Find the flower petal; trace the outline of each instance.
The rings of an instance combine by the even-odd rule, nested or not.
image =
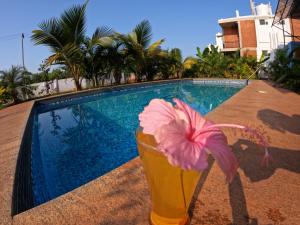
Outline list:
[[[198,130],[202,129],[206,121],[201,115],[200,113],[196,111],[187,104],[182,101],[178,99],[174,98],[173,100],[176,104],[176,108],[182,111],[185,115],[190,125],[192,130]]]
[[[227,139],[223,132],[219,129],[215,128],[207,131],[198,136],[197,137],[194,141],[202,144],[208,152],[209,153],[211,153],[226,176],[226,181],[231,182],[232,181],[236,173],[238,166],[238,162],[235,156],[232,152],[230,147],[228,145]],[[211,124],[211,122],[208,122],[207,125]]]
[[[143,129],[143,132],[146,134],[154,135],[155,131],[160,127],[163,125],[167,124],[171,121],[175,119],[177,114],[176,113],[174,108],[171,103],[165,101],[161,99],[154,99],[150,101],[149,105],[145,107],[143,112],[139,114],[140,125]]]
[[[175,166],[179,166],[183,169],[190,170],[196,170],[198,171],[206,169],[208,165],[207,160],[207,154],[201,144],[195,143],[189,140],[186,135],[187,129],[187,124],[182,120],[176,120],[172,121],[168,124],[162,126],[155,134],[155,138],[158,143],[158,147],[160,151],[164,153],[168,160],[170,164]]]

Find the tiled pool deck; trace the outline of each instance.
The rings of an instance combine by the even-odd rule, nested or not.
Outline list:
[[[300,225],[300,96],[286,90],[274,88],[266,82],[260,81],[255,81],[206,116],[216,122],[258,125],[264,125],[265,129],[271,140],[270,151],[275,161],[267,168],[261,168],[259,164],[263,152],[250,142],[239,138],[228,131],[228,139],[240,161],[240,168],[236,177],[232,184],[228,185],[224,183],[224,177],[218,166],[214,163],[209,170],[202,175],[195,200],[192,205],[192,217],[191,224],[217,225],[228,224],[277,224]],[[17,157],[25,124],[34,102],[27,102],[0,111],[0,224],[6,225],[10,224],[21,225],[39,224],[43,225],[82,224],[86,225],[125,224],[148,224],[148,215],[150,208],[149,196],[140,161],[138,158],[87,184],[51,201],[12,217],[11,216],[11,205],[14,175]]]

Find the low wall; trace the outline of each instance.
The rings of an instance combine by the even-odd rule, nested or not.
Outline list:
[[[48,95],[74,91],[76,88],[73,78],[68,78],[64,79],[57,79],[50,81],[31,84],[32,87],[34,87],[33,92],[34,96],[32,97],[39,97]],[[83,78],[81,82],[82,89],[85,89],[93,87],[92,81]],[[101,83],[104,86],[110,85],[115,83],[115,81],[113,77],[111,75],[111,77],[107,79],[103,79]],[[123,76],[120,83],[125,83],[125,80]]]
[[[65,79],[57,79],[50,81],[46,82],[42,82],[31,84],[29,85],[33,87],[32,93],[33,91],[33,96],[29,96],[32,98],[41,97],[49,95],[75,91],[76,89],[75,83],[73,78],[67,78]],[[115,80],[113,76],[112,75],[109,77],[101,80],[100,83],[101,86],[108,86],[114,84],[115,84]],[[87,79],[83,78],[81,82],[81,85],[82,89],[86,89],[94,87],[92,81]],[[134,82],[136,78],[134,74],[133,73],[126,79],[123,73],[122,76],[120,83],[122,84]],[[18,87],[19,97],[19,98],[25,100],[30,98],[27,96],[24,96],[21,90],[22,87]]]
[[[77,89],[76,88],[73,78],[68,78],[64,79],[57,79],[50,81],[31,84],[32,88],[33,86],[34,88],[33,92],[35,97],[38,97],[56,93],[67,92],[73,91]],[[88,80],[84,79],[83,79],[81,85],[82,83],[82,88],[87,88],[90,86],[90,82]]]

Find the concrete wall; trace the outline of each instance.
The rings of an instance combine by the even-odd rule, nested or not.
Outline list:
[[[255,22],[257,41],[257,54],[258,60],[263,52],[264,51],[270,53],[274,50],[282,47],[286,44],[291,41],[291,37],[284,37],[282,27],[282,25],[285,31],[290,33],[290,23],[289,19],[285,19],[283,25],[279,24],[276,24],[278,25],[272,27],[273,18],[271,17],[267,17],[265,18],[260,18],[265,20],[267,24],[260,24],[260,19],[256,19]]]
[[[36,97],[41,96],[49,95],[50,94],[59,93],[68,92],[76,90],[76,87],[72,78],[67,78],[65,79],[55,80],[47,82],[42,82],[33,84],[30,86],[33,86],[35,90],[34,89],[34,94]],[[91,86],[91,84],[85,79],[83,79],[82,82],[82,88],[87,88]]]
[[[217,46],[219,51],[221,51],[222,50],[224,46],[223,45],[223,34],[221,33],[217,33],[216,36],[216,46]]]
[[[76,87],[73,78],[67,78],[65,79],[55,80],[47,82],[43,82],[31,84],[34,88],[33,93],[34,93],[34,97],[46,96],[47,95],[66,92],[70,92],[76,90]],[[93,86],[92,82],[86,79],[82,79],[81,86],[82,84],[82,89],[85,89],[93,87]],[[105,86],[110,85],[116,83],[112,75],[110,78],[106,79],[103,80],[101,84]],[[121,83],[125,83],[124,75],[123,77],[122,75]]]

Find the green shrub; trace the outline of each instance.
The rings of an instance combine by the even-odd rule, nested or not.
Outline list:
[[[187,57],[184,61],[184,71],[183,73],[184,77],[199,77],[222,78],[246,79],[250,76],[256,71],[258,64],[255,57],[240,57],[240,53],[238,51],[231,55],[224,55],[224,53],[219,51],[217,47],[211,46],[206,48],[201,52],[200,48],[197,48],[197,58],[193,57]]]
[[[274,60],[270,63],[268,67],[268,71],[272,80],[283,87],[290,89],[299,93],[300,93],[300,63],[298,60],[288,57],[288,53],[286,48],[282,49],[280,49],[276,50]]]

